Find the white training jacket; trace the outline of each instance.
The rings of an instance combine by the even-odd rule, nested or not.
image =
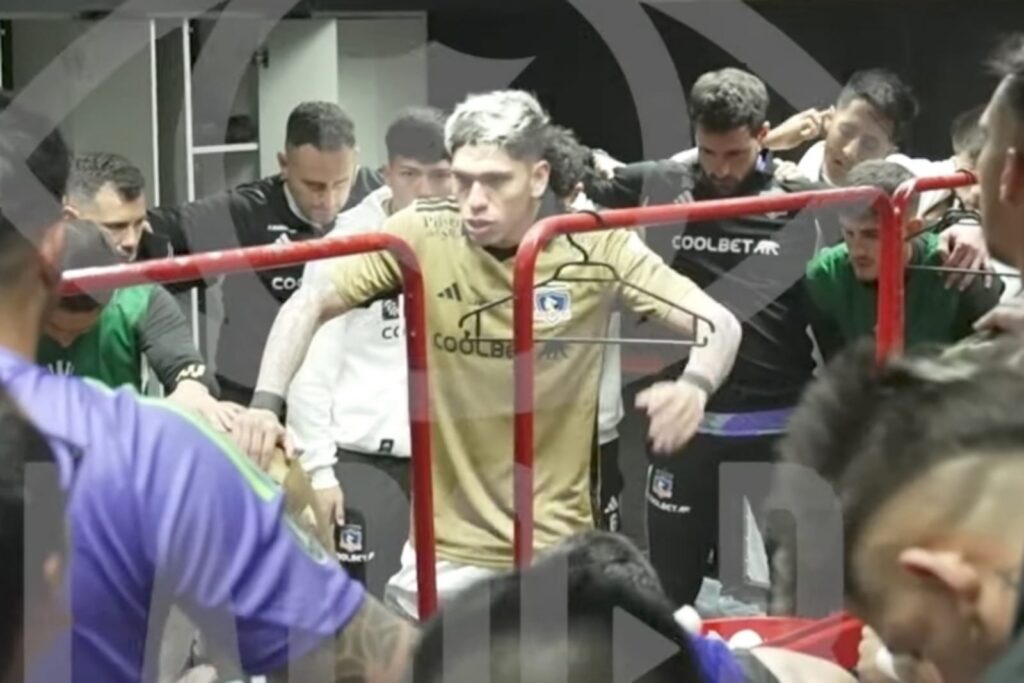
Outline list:
[[[366,308],[356,309],[325,323],[316,333],[303,363],[288,390],[288,425],[302,451],[301,464],[310,475],[315,490],[338,485],[333,471],[337,448],[390,457],[409,458],[410,447],[404,319],[399,297],[393,300],[379,301]],[[385,186],[373,192],[356,206],[340,215],[328,237],[339,237],[378,231],[388,217],[391,189]],[[302,287],[312,286],[318,279],[327,277],[335,260],[309,262],[304,273]]]
[[[898,164],[906,169],[916,177],[930,177],[954,174],[958,170],[952,158],[938,161],[908,157],[900,152],[886,157],[886,161]],[[831,184],[824,175],[824,165],[825,141],[822,140],[811,146],[803,156],[797,166],[800,174],[813,181]],[[919,205],[918,216],[923,215],[931,208],[949,196],[949,190],[936,190],[922,193]]]

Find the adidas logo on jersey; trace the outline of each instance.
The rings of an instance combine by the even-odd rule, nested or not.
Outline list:
[[[674,249],[688,251],[728,254],[753,254],[771,256],[780,256],[781,244],[771,239],[756,240],[752,238],[735,238],[721,237],[717,238],[680,234],[672,237],[672,245]]]
[[[290,236],[286,233],[282,233],[272,244],[287,244],[291,243]]]
[[[54,374],[66,376],[73,376],[75,368],[73,363],[69,360],[56,360],[48,365],[48,369]]]
[[[438,298],[462,302],[462,296],[458,283],[454,283],[442,290],[437,295]]]

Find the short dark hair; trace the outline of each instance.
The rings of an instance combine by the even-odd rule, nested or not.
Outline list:
[[[470,683],[482,669],[489,672],[492,683],[538,683],[551,677],[532,676],[523,663],[536,661],[548,652],[567,655],[568,680],[592,683],[612,683],[614,671],[613,661],[615,624],[622,614],[627,614],[676,647],[671,656],[636,680],[652,683],[695,683],[702,680],[687,636],[675,620],[669,603],[637,590],[593,567],[570,570],[567,594],[567,624],[541,616],[523,625],[522,590],[532,582],[534,586],[557,582],[555,564],[549,559],[520,574],[503,575],[471,587],[450,603],[424,627],[414,662],[414,679],[419,683]],[[489,651],[461,637],[461,631],[479,625],[486,618],[490,627]],[[457,634],[445,640],[446,629]]]
[[[1024,449],[1024,414],[1020,409],[1024,396],[1024,340],[1014,336],[993,342],[964,344],[944,352],[922,351],[877,366],[871,341],[855,344],[832,362],[805,393],[778,448],[782,462],[807,466],[833,486],[842,504],[848,596],[863,597],[852,579],[850,561],[854,549],[871,518],[908,486],[942,464],[967,456],[983,456],[992,464],[1009,455],[1019,459]],[[964,514],[979,496],[977,482],[963,481],[947,500],[947,504],[960,507]]]
[[[909,133],[910,128],[919,113],[919,104],[911,88],[894,72],[883,69],[868,69],[856,72],[850,77],[840,92],[837,102],[837,108],[843,109],[856,100],[864,100],[892,125],[892,140],[897,143],[904,141]]]
[[[345,148],[352,148],[356,147],[355,124],[346,112],[337,104],[323,101],[302,102],[293,109],[288,118],[286,126],[286,146],[293,148],[309,144],[321,151],[335,151]]]
[[[145,179],[140,169],[123,156],[117,154],[104,152],[92,152],[77,155],[73,158],[67,188],[67,196],[74,202],[90,203],[104,186],[110,183],[123,201],[135,201],[145,189]]]
[[[385,139],[389,162],[398,157],[408,158],[426,164],[434,164],[449,158],[444,139],[444,128],[446,117],[441,110],[431,107],[416,107],[406,109],[392,122],[387,131]]]
[[[0,113],[4,118],[4,125],[0,131],[0,286],[12,283],[20,278],[31,261],[28,256],[43,232],[58,223],[61,213],[61,204],[67,181],[69,165],[69,152],[62,135],[54,124],[16,104],[8,94],[0,92]]]
[[[597,570],[611,578],[653,596],[664,596],[664,590],[656,572],[649,561],[631,540],[621,534],[599,530],[593,530],[578,533],[564,540],[552,549],[547,556],[551,558],[562,556],[567,558],[570,573]]]
[[[846,185],[852,187],[868,186],[878,188],[891,197],[901,185],[914,177],[911,172],[899,164],[883,160],[869,160],[857,164],[849,173],[846,180]],[[875,215],[874,203],[866,205],[858,203],[839,207],[839,215],[862,217]],[[919,195],[915,194],[908,206],[908,213],[916,213]]]
[[[564,200],[571,196],[579,184],[583,183],[595,173],[592,151],[578,141],[572,130],[563,127],[552,125],[548,131],[548,142],[543,157],[550,165],[549,187],[557,198]]]
[[[65,241],[62,265],[62,271],[67,271],[84,268],[103,267],[125,263],[124,259],[110,242],[100,226],[89,220],[75,220],[69,222],[65,231]],[[105,289],[100,291],[79,293],[61,298],[58,304],[61,309],[77,312],[92,312],[104,306],[112,299],[112,291]]]
[[[26,607],[42,603],[46,589],[44,565],[49,556],[66,556],[66,538],[64,520],[65,498],[53,454],[47,442],[37,429],[27,420],[4,389],[0,386],[0,551],[5,559],[0,565],[0,604],[4,605],[0,622],[0,675],[9,676],[17,659],[15,648],[20,646]],[[26,534],[26,522],[30,520],[31,534]]]
[[[1006,96],[1008,102],[1017,119],[1024,122],[1024,33],[1017,33],[1005,39],[997,49],[995,55],[990,62],[990,66],[993,72],[1007,83]]]
[[[692,121],[696,124],[716,133],[723,133],[742,127],[755,131],[763,126],[766,120],[769,103],[768,91],[764,83],[754,75],[736,68],[727,68],[706,73],[698,78],[691,91],[689,108]]]
[[[985,108],[983,104],[972,108],[957,115],[952,122],[950,132],[952,148],[956,155],[967,155],[972,164],[976,162],[984,143],[984,135],[980,126],[980,120]]]

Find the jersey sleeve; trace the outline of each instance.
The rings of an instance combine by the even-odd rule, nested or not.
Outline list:
[[[376,300],[390,296],[400,291],[402,287],[401,273],[398,263],[388,251],[377,251],[339,259],[332,266],[329,276],[346,309],[364,306]],[[422,219],[412,207],[395,215],[388,219],[381,228],[382,232],[391,234],[403,239],[415,248],[422,226]],[[417,249],[417,255],[422,257],[422,253]]]
[[[350,579],[327,552],[286,517],[282,491],[231,444],[185,414],[158,403],[143,400],[133,421],[120,430],[123,445],[131,454],[133,487],[142,535],[155,570],[154,600],[165,594],[183,609],[216,647],[233,652],[235,643],[243,670],[250,675],[285,669],[287,662],[310,653],[341,630],[361,607],[365,595],[361,586]]]
[[[830,253],[826,250],[808,264],[801,294],[801,303],[813,335],[823,359],[828,360],[841,350],[845,343],[843,335],[836,319],[830,289],[835,286],[828,277],[827,261]]]
[[[181,310],[169,292],[160,286],[154,286],[146,313],[139,323],[138,333],[143,353],[167,392],[172,392],[180,381],[189,379],[201,382],[216,396],[218,388],[193,342],[188,324]]]
[[[149,210],[147,218],[154,233],[169,240],[176,256],[235,248],[240,246],[237,232],[249,198],[242,192],[233,190],[206,197],[183,205],[167,207],[155,207]]]
[[[585,190],[588,197],[598,205],[609,208],[627,208],[639,206],[646,203],[661,203],[672,201],[661,186],[666,180],[666,171],[672,162],[642,161],[615,168],[612,178],[592,177],[586,181]]]
[[[604,234],[608,236],[603,240],[604,252],[599,258],[611,264],[618,272],[622,281],[633,286],[619,285],[619,295],[626,306],[639,315],[652,317],[659,320],[665,320],[675,304],[680,303],[696,286],[694,282],[670,268],[663,259],[648,247],[635,232],[626,230],[614,230]]]

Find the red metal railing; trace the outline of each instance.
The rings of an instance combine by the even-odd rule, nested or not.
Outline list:
[[[285,244],[237,249],[109,267],[75,271],[64,283],[65,293],[117,288],[148,283],[168,283],[193,280],[230,273],[297,265],[320,259],[385,250],[393,255],[401,269],[406,320],[413,479],[414,534],[416,545],[419,609],[420,619],[426,619],[437,609],[435,550],[427,361],[427,342],[423,278],[417,259],[409,244],[398,238],[381,232],[335,239],[324,239]]]
[[[695,222],[783,211],[797,211],[813,206],[872,201],[884,220],[891,222],[892,203],[889,197],[876,188],[860,187],[757,197],[747,197],[671,205],[607,211],[597,215],[586,213],[560,215],[542,220],[532,227],[518,247],[513,280],[515,409],[514,442],[515,455],[514,480],[514,553],[517,566],[526,566],[531,562],[533,550],[534,378],[535,366],[533,316],[533,300],[534,276],[538,255],[555,235],[605,230],[611,228],[640,226],[655,227],[685,221]]]
[[[893,196],[891,217],[883,225],[881,236],[878,293],[876,355],[879,362],[892,355],[902,353],[905,342],[905,319],[904,300],[905,296],[904,227],[910,202],[916,193],[933,190],[953,189],[974,184],[977,180],[971,172],[962,171],[953,175],[911,179],[902,184]]]

